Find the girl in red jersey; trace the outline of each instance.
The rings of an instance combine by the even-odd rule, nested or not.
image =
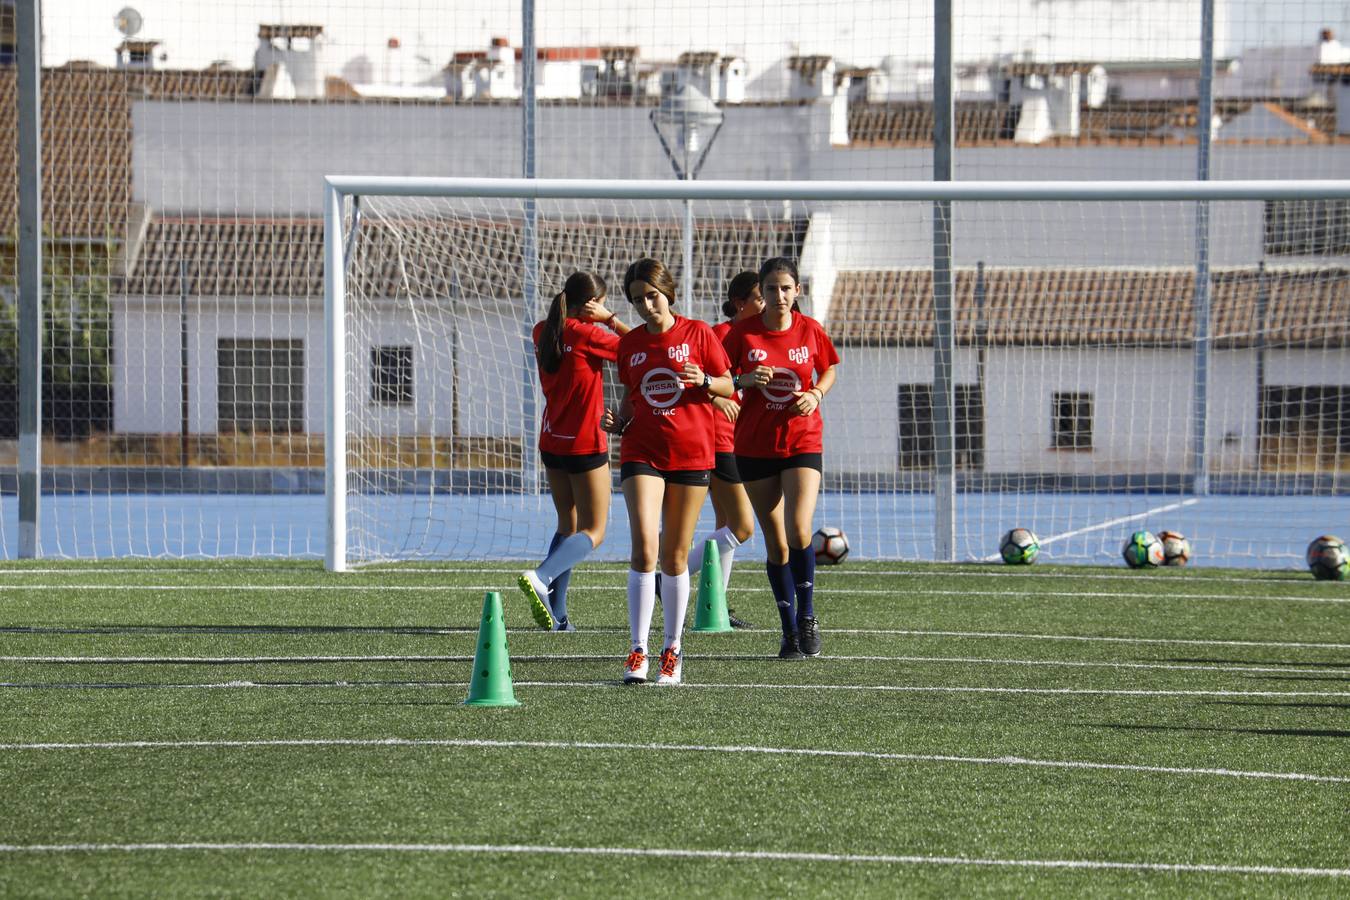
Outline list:
[[[665,639],[659,662],[658,684],[677,685],[682,679],[681,637],[689,595],[688,550],[714,466],[713,410],[711,397],[731,397],[733,390],[726,354],[708,324],[672,314],[676,293],[675,281],[661,261],[644,257],[628,267],[623,281],[628,299],[645,324],[624,336],[619,342],[619,377],[625,389],[618,413],[607,410],[602,423],[607,430],[623,435],[620,460],[622,487],[629,516],[632,548],[627,592],[632,646],[624,666],[624,683],[646,682],[648,669],[647,641],[656,599],[655,570],[659,559],[663,572],[661,591]]]
[[[535,324],[533,338],[545,403],[539,447],[559,523],[547,556],[537,569],[527,570],[518,578],[518,585],[529,600],[533,616],[541,627],[573,632],[566,608],[566,594],[572,568],[600,544],[605,535],[611,487],[607,440],[599,425],[603,411],[603,362],[616,360],[620,336],[630,331],[605,305],[606,285],[597,275],[577,271],[567,279],[563,291],[554,297],[545,321]]]
[[[729,583],[735,550],[753,535],[754,519],[752,509],[736,467],[734,443],[735,424],[740,410],[739,398],[734,395],[729,398],[714,397],[715,463],[711,478],[710,491],[715,518],[714,531],[696,541],[689,559],[689,570],[696,579],[702,565],[706,540],[713,540],[718,548],[724,592]],[[728,319],[711,327],[719,340],[724,342],[734,323],[757,317],[763,312],[764,304],[760,291],[758,273],[744,270],[736,275],[728,285],[728,299],[722,304],[722,312]],[[751,627],[728,610],[733,627]]]
[[[758,271],[765,307],[762,315],[733,326],[724,343],[740,388],[744,389],[743,406],[735,427],[736,464],[764,535],[768,559],[766,569],[781,619],[783,634],[779,657],[789,659],[820,655],[820,630],[813,608],[814,556],[811,547],[812,523],[822,472],[822,421],[817,409],[833,385],[839,356],[821,325],[797,310],[796,301],[801,289],[796,265],[782,257],[767,260]]]

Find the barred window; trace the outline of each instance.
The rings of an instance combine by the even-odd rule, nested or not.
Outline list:
[[[1087,392],[1054,392],[1052,396],[1052,449],[1092,449],[1092,394]]]
[[[300,433],[304,431],[304,374],[303,341],[299,339],[220,338],[217,349],[218,383],[218,430],[223,433]]]
[[[900,470],[932,468],[937,463],[933,419],[933,390],[931,384],[901,384],[898,389],[899,440],[898,461]],[[983,466],[984,440],[984,412],[981,385],[955,385],[955,463],[958,468],[979,469]]]
[[[371,398],[375,404],[385,406],[402,406],[411,404],[413,399],[413,355],[411,346],[384,346],[371,348]]]

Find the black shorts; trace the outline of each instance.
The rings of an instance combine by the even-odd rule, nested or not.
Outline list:
[[[706,469],[694,470],[659,470],[645,463],[629,461],[621,463],[621,481],[637,475],[644,475],[662,478],[666,483],[687,486],[709,486],[711,471]]]
[[[740,477],[735,454],[719,452],[715,454],[715,466],[712,472],[712,476],[725,483],[734,484],[739,484],[743,481]]]
[[[540,457],[546,469],[563,470],[570,474],[581,474],[599,468],[608,464],[608,453],[601,453],[578,455],[560,455],[540,450]]]
[[[781,475],[783,471],[793,468],[810,468],[823,473],[822,453],[804,453],[780,458],[765,458],[736,455],[736,465],[743,482],[750,482]]]

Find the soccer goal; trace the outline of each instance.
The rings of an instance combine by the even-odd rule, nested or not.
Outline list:
[[[682,288],[681,314],[717,322],[729,279],[777,254],[799,259],[806,313],[821,320],[843,356],[837,385],[825,402],[825,481],[816,519],[848,533],[854,558],[968,560],[998,558],[1000,535],[1015,526],[1035,531],[1046,561],[1106,562],[1117,558],[1123,538],[1140,528],[1186,533],[1197,563],[1296,566],[1308,541],[1350,518],[1350,182],[762,182],[380,178],[328,177],[325,208],[327,567],[400,559],[527,559],[543,555],[555,520],[535,449],[540,403],[529,334],[570,271],[590,270],[609,283],[611,308],[636,325],[618,280],[629,261],[650,254],[670,264]],[[601,557],[625,558],[628,545],[619,501]]]

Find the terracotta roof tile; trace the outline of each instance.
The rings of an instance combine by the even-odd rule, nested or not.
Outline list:
[[[1043,144],[1097,144],[1110,141],[1177,142],[1172,133],[1194,128],[1198,109],[1194,100],[1112,101],[1099,108],[1082,107],[1080,111],[1080,135],[1075,138],[1056,138]],[[932,105],[926,101],[898,101],[881,103],[854,103],[849,106],[849,141],[864,146],[876,144],[931,145],[933,126]],[[980,144],[1012,140],[1017,123],[1018,107],[993,101],[962,101],[955,103],[957,141],[963,144]],[[1225,122],[1249,111],[1253,105],[1265,103],[1275,112],[1306,130],[1308,142],[1320,142],[1335,134],[1335,110],[1290,100],[1240,100],[1216,99],[1215,111]]]
[[[309,219],[267,221],[204,219],[157,219],[150,224],[134,266],[119,292],[131,295],[179,295],[181,264],[187,262],[187,291],[193,296],[318,297],[323,296],[322,221]],[[522,274],[517,264],[521,235],[517,227],[423,222],[402,227],[398,232],[368,219],[350,278],[359,279],[365,292],[382,297],[403,294],[403,261],[418,259],[422,266],[415,278],[427,291],[445,295],[453,289],[478,296],[502,300],[520,295]],[[580,223],[540,222],[541,284],[560,284],[571,271],[588,268],[610,281],[617,279],[630,261],[646,254],[665,260],[679,278],[681,234],[678,224],[594,222]],[[804,223],[726,223],[700,224],[695,232],[696,295],[721,298],[727,281],[740,270],[756,268],[766,256],[799,252]]]
[[[984,275],[984,334],[989,345],[1042,346],[1086,345],[1107,346],[1189,346],[1193,340],[1194,273],[1186,269],[986,269]],[[1211,336],[1217,349],[1249,347],[1256,341],[1259,301],[1263,280],[1267,301],[1263,335],[1267,345],[1350,347],[1350,270],[1339,268],[1265,271],[1248,268],[1214,272],[1211,291]],[[930,345],[933,331],[932,276],[930,269],[841,272],[836,282],[826,325],[834,340],[846,345]],[[966,269],[956,272],[956,340],[966,346],[976,341],[979,318],[976,294],[977,272]]]

